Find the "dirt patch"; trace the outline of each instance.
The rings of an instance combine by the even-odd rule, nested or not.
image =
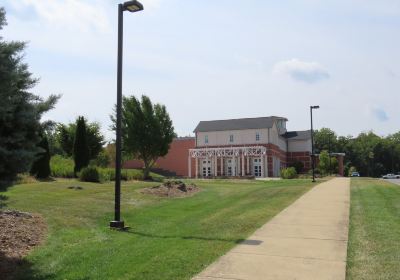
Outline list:
[[[195,184],[185,184],[184,182],[180,181],[167,181],[162,184],[163,185],[152,187],[146,188],[141,190],[141,192],[146,194],[150,194],[163,197],[185,197],[190,196],[200,191],[200,187],[199,189]]]
[[[69,186],[68,189],[78,190],[82,190],[84,188],[80,186]]]
[[[22,265],[22,258],[27,255],[32,248],[40,244],[44,237],[47,229],[46,224],[41,216],[34,214],[12,210],[0,211],[0,275],[5,275],[11,279],[18,265]]]

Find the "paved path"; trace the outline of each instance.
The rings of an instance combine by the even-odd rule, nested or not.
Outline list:
[[[400,185],[400,179],[385,179],[385,181],[388,181],[393,183],[396,184]]]
[[[345,279],[349,215],[350,191],[350,180],[346,178],[335,178],[313,188],[259,229],[245,241],[234,248],[198,275],[192,280],[224,280],[228,279],[243,280],[280,280],[287,279],[306,280]]]

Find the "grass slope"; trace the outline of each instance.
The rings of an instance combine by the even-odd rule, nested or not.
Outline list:
[[[347,279],[361,279],[365,280],[372,279],[399,279],[400,273],[400,186],[383,181],[374,179],[363,179],[352,179],[351,184],[351,206],[349,240],[347,270]]]
[[[123,184],[122,215],[127,225],[133,227],[127,232],[110,231],[107,224],[113,215],[113,184],[94,184],[65,180],[53,182],[19,185],[9,188],[7,192],[0,193],[3,207],[39,213],[44,216],[49,226],[49,235],[44,245],[34,250],[26,259],[19,271],[19,279],[162,279],[189,279],[200,271],[291,203],[311,187],[309,180],[287,180],[263,182],[257,181],[199,181],[195,183],[204,190],[192,197],[172,199],[162,198],[142,194],[137,190],[157,183],[141,182],[127,182]],[[82,185],[84,190],[72,190],[67,188],[72,185]]]

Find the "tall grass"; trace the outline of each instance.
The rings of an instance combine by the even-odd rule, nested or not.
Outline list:
[[[51,158],[50,162],[51,174],[52,177],[63,178],[73,178],[75,177],[74,172],[74,161],[70,158],[66,158],[59,155],[56,155]]]
[[[74,178],[74,162],[71,158],[67,158],[57,155],[56,155],[51,158],[50,164],[51,168],[51,173],[52,177],[61,178]],[[121,169],[121,179],[126,181],[135,180],[143,180],[144,178],[142,170],[134,169]],[[115,168],[105,168],[95,167],[100,175],[100,181],[104,182],[109,181],[115,181]],[[157,181],[162,181],[163,176],[153,173],[151,173],[152,178]]]

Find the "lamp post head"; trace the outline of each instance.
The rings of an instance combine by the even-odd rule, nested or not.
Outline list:
[[[144,9],[142,4],[139,2],[135,0],[131,1],[128,1],[124,3],[123,4],[123,10],[126,11],[132,12],[136,12],[140,11]]]
[[[310,106],[311,109],[318,109],[321,107],[318,105],[314,106]]]

